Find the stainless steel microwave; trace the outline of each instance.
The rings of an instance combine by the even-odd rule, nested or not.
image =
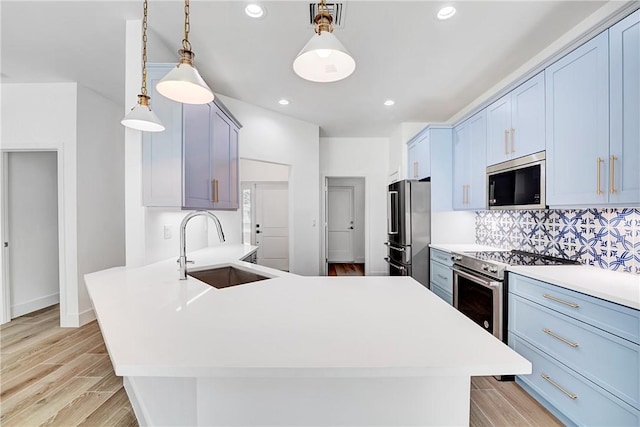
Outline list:
[[[546,209],[545,186],[545,151],[537,153],[487,167],[487,193],[488,197],[487,206],[490,209]]]

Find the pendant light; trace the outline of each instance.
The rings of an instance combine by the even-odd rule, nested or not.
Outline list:
[[[146,69],[147,55],[146,47],[147,39],[147,9],[148,7],[147,0],[144,0],[143,8],[142,37],[143,46],[142,57],[142,81],[141,94],[138,95],[138,102],[131,110],[121,121],[122,125],[134,129],[143,131],[156,132],[163,131],[166,129],[155,113],[151,109],[150,102],[150,98],[147,94],[147,89],[146,85],[147,75]]]
[[[185,0],[184,38],[182,41],[182,48],[178,51],[180,55],[180,61],[175,68],[170,71],[167,75],[160,80],[156,86],[157,91],[164,96],[172,100],[183,103],[192,104],[205,104],[211,102],[214,98],[214,94],[194,66],[193,62],[195,55],[191,49],[191,45],[188,39],[190,27],[189,18],[189,0]]]
[[[318,6],[318,12],[314,18],[315,28],[315,33],[297,56],[293,63],[293,68],[296,74],[305,79],[315,82],[332,82],[344,79],[353,73],[356,66],[355,61],[344,46],[333,34],[333,18],[326,5],[325,0],[321,0]]]

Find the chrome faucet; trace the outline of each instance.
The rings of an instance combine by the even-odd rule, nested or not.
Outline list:
[[[225,239],[221,224],[218,218],[213,214],[211,212],[202,210],[203,211],[194,211],[186,215],[183,219],[180,226],[180,255],[178,260],[180,273],[180,280],[187,280],[187,273],[186,244],[186,227],[189,220],[194,217],[199,216],[206,216],[212,219],[215,223],[220,241],[224,243]]]

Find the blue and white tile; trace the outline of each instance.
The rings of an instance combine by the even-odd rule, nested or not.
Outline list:
[[[604,215],[608,220],[608,224],[610,228],[620,228],[618,227],[630,228],[637,227],[640,222],[640,210],[636,208],[609,208],[604,210]]]

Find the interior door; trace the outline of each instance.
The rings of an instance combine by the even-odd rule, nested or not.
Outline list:
[[[353,241],[354,229],[354,187],[328,187],[328,262],[354,262],[354,245]]]
[[[255,183],[255,238],[256,244],[259,248],[257,254],[257,264],[289,272],[288,199],[288,185],[284,183]]]

